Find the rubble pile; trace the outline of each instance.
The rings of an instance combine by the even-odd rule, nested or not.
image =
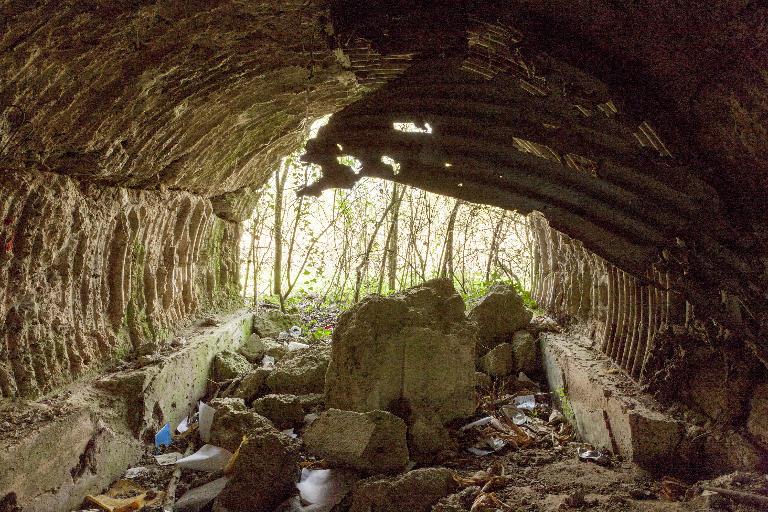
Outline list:
[[[656,478],[613,454],[578,441],[563,390],[552,391],[529,377],[541,374],[536,339],[541,321],[534,321],[529,332],[530,312],[508,309],[521,307],[510,287],[495,287],[468,315],[449,281],[436,280],[388,297],[370,296],[341,315],[330,342],[303,335],[307,331],[292,323],[298,318],[270,311],[256,322],[255,332],[238,352],[222,352],[213,361],[208,393],[181,425],[163,425],[143,460],[102,494],[88,497],[83,508],[111,512],[127,510],[213,512],[461,512],[578,510],[760,510],[768,496],[768,481],[763,475],[737,474],[715,480],[693,483],[670,477]]]

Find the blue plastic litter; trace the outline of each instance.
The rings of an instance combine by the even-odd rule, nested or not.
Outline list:
[[[164,446],[168,446],[172,443],[171,428],[170,423],[166,423],[155,435],[155,443],[156,447]]]

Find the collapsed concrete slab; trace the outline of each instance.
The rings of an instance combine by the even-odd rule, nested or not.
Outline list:
[[[463,301],[448,280],[435,280],[387,297],[369,296],[341,315],[333,336],[331,359],[325,381],[327,405],[334,408],[355,411],[387,410],[408,419],[409,424],[418,416],[436,419],[440,424],[471,415],[475,409],[475,358],[476,328],[465,318]]]

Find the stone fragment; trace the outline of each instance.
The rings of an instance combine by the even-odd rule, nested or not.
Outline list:
[[[211,428],[210,444],[224,448],[234,453],[240,444],[244,435],[249,432],[274,429],[272,423],[266,418],[248,409],[241,399],[233,398],[213,399],[209,405],[216,410]]]
[[[240,448],[238,456],[234,464],[230,480],[217,499],[213,510],[235,512],[272,511],[295,491],[295,485],[298,475],[299,451],[297,445],[287,436],[271,428],[247,432],[247,439]]]
[[[297,426],[303,423],[305,412],[303,405],[300,398],[294,395],[282,394],[269,394],[254,401],[252,407],[254,411],[272,421],[277,428],[281,429],[285,429]]]
[[[266,384],[266,380],[272,370],[261,368],[257,368],[242,378],[237,388],[234,392],[235,397],[243,399],[246,405],[250,405],[253,400],[268,393],[268,388]]]
[[[446,468],[424,468],[411,471],[400,476],[381,479],[374,477],[363,480],[357,483],[353,489],[349,512],[429,512],[437,501],[453,492],[456,488],[452,471]]]
[[[265,345],[260,336],[256,334],[251,334],[242,346],[237,351],[242,355],[252,364],[258,364],[266,353]]]
[[[747,427],[750,434],[764,449],[768,449],[768,384],[762,384],[757,386],[752,396],[750,403],[750,410],[747,422]]]
[[[331,360],[326,377],[326,400],[329,407],[358,411],[385,410],[407,417],[434,417],[444,424],[452,420],[471,415],[475,409],[475,328],[465,317],[463,300],[455,291],[451,282],[444,279],[430,281],[424,284],[387,297],[369,296],[341,315],[333,336]]]
[[[328,345],[321,344],[305,349],[291,352],[278,362],[267,379],[267,384],[273,393],[284,394],[293,394],[297,395],[323,392],[326,372],[328,367],[331,349]]]
[[[244,356],[236,352],[229,351],[225,351],[216,355],[213,362],[213,379],[220,382],[236,378],[240,375],[248,373],[253,367]]]
[[[512,345],[508,343],[501,343],[492,349],[480,359],[480,369],[491,377],[501,377],[506,376],[513,372],[515,368]]]
[[[456,444],[449,434],[448,431],[438,419],[431,417],[418,416],[413,418],[409,427],[408,434],[409,445],[415,454],[420,455],[430,455],[445,451],[449,451],[456,448]]]
[[[516,372],[523,372],[529,376],[536,374],[540,371],[538,359],[538,345],[532,335],[527,330],[521,330],[514,333],[511,345],[512,349],[514,363]]]
[[[260,364],[264,356],[269,356],[279,360],[289,351],[287,345],[272,338],[262,338],[255,334],[252,334],[248,342],[239,349],[239,353],[243,355],[250,362],[254,364]]]
[[[256,334],[262,338],[272,338],[277,339],[280,332],[287,331],[293,326],[301,324],[301,320],[298,315],[294,315],[283,313],[278,310],[266,310],[256,315],[254,319],[253,330]]]
[[[517,331],[526,328],[531,320],[532,314],[528,311],[516,290],[510,285],[498,284],[491,287],[487,295],[483,297],[467,316],[478,326],[478,356],[482,356],[499,343],[510,341],[511,336]]]
[[[304,441],[307,451],[314,455],[325,459],[332,464],[359,470],[370,474],[400,472],[408,464],[408,450],[406,440],[406,426],[403,420],[385,411],[374,411],[363,413],[333,409],[323,412],[308,428],[304,434]]]

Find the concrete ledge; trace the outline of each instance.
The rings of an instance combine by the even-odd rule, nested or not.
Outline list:
[[[62,396],[56,416],[27,426],[23,436],[0,438],[0,500],[12,491],[16,494],[18,503],[25,512],[67,511],[78,508],[87,494],[100,492],[142,456],[147,436],[153,436],[159,426],[169,421],[175,427],[205,392],[211,361],[217,352],[239,348],[251,332],[253,315],[242,311],[222,318],[218,326],[188,332],[186,344],[173,353],[144,368],[111,374],[91,383],[82,383],[71,388]],[[5,403],[3,408],[13,407],[15,412],[47,410],[41,403]]]
[[[684,435],[684,425],[664,412],[662,407],[648,396],[641,393],[637,385],[621,372],[604,356],[591,348],[589,340],[575,335],[548,333],[542,333],[540,340],[542,359],[549,386],[553,391],[562,390],[566,398],[565,409],[573,411],[571,420],[584,440],[600,448],[608,449],[640,465],[648,467],[667,462],[675,455]]]

